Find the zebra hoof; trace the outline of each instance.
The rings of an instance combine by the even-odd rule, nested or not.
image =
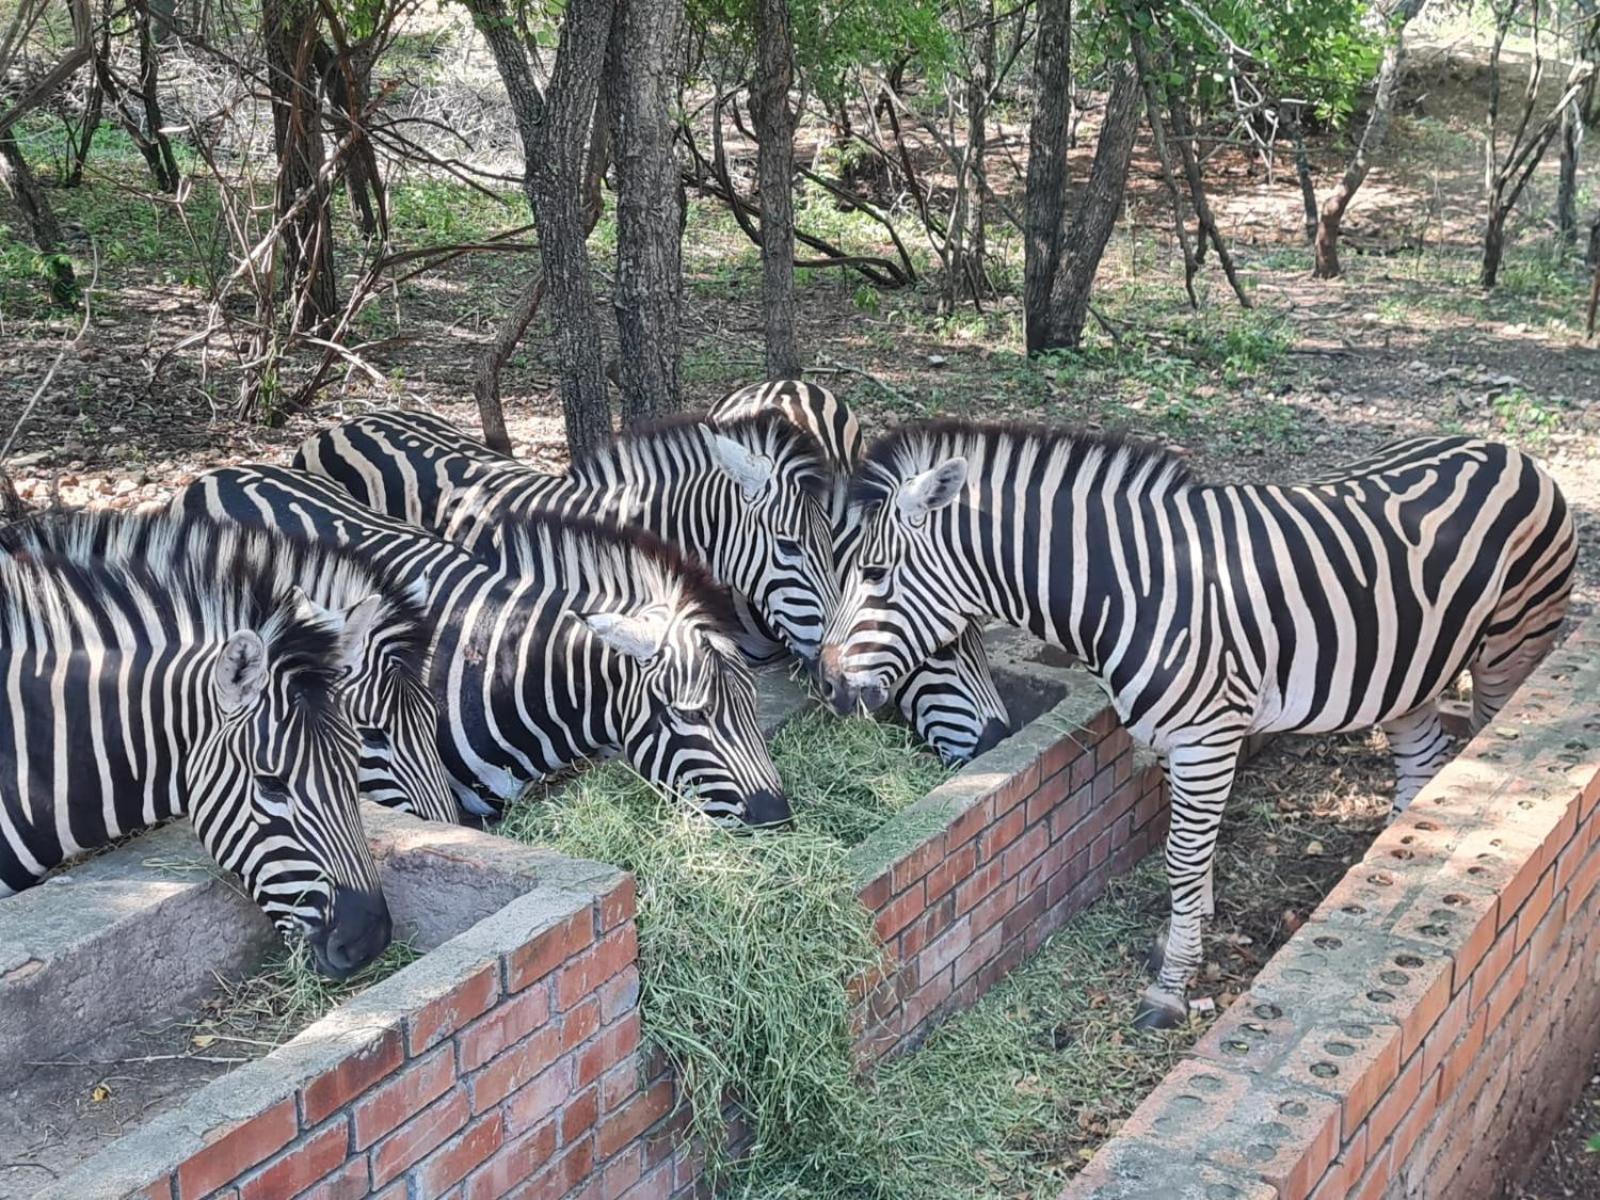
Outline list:
[[[1153,986],[1144,991],[1133,1022],[1134,1028],[1144,1030],[1162,1030],[1176,1028],[1186,1023],[1188,1018],[1187,1004],[1184,997]]]
[[[1159,976],[1165,961],[1167,942],[1167,930],[1163,929],[1155,937],[1146,958],[1146,970],[1153,976]]]

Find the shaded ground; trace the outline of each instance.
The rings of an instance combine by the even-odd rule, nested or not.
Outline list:
[[[1551,1143],[1526,1185],[1516,1193],[1517,1200],[1588,1200],[1592,1197],[1600,1197],[1600,1058],[1597,1058],[1584,1090],[1574,1103],[1568,1115],[1551,1139]]]

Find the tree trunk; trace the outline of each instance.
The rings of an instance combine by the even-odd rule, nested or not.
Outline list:
[[[175,194],[181,178],[169,138],[164,130],[165,124],[160,105],[157,58],[150,6],[147,0],[130,0],[130,6],[135,14],[140,58],[139,90],[145,119],[145,136],[150,146],[147,157],[159,188],[167,194]]]
[[[556,345],[561,397],[570,452],[575,456],[610,437],[611,425],[601,330],[596,310],[586,242],[595,210],[586,184],[585,159],[591,158],[590,140],[614,9],[613,0],[572,0],[567,4],[547,96],[538,92],[525,44],[503,0],[467,0],[470,13],[489,46],[510,101],[524,155],[524,190],[538,227]],[[519,316],[520,306],[505,322],[510,325]]]
[[[1030,355],[1051,346],[1051,295],[1061,253],[1069,179],[1067,157],[1071,100],[1071,0],[1040,0],[1035,56],[1035,107],[1029,130],[1029,152],[1025,190],[1024,232],[1025,244],[1024,283],[1024,314],[1026,349]]]
[[[1384,141],[1397,99],[1405,63],[1404,37],[1407,25],[1420,11],[1427,0],[1399,0],[1386,16],[1393,32],[1380,64],[1372,110],[1358,144],[1337,187],[1321,208],[1314,241],[1314,277],[1326,279],[1338,276],[1341,272],[1338,256],[1338,240],[1343,216],[1370,169],[1372,159]]]
[[[618,327],[622,424],[627,425],[681,408],[680,359],[681,248],[684,215],[682,185],[673,154],[674,125],[670,110],[675,96],[674,75],[683,0],[619,0],[608,53],[614,154],[617,170],[617,272],[613,301]]]
[[[976,35],[977,59],[970,65],[965,90],[965,105],[967,118],[966,147],[962,165],[960,193],[950,227],[952,251],[947,284],[947,308],[953,310],[964,292],[979,308],[987,294],[985,225],[983,211],[983,184],[987,139],[987,117],[996,58],[996,25],[993,0],[984,0],[979,9],[980,28]]]
[[[285,223],[281,236],[284,289],[290,298],[293,328],[320,329],[338,313],[329,195],[325,179],[320,174],[324,156],[317,77],[312,67],[312,52],[316,39],[316,11],[310,0],[263,0],[262,21],[273,110],[274,144],[277,157],[276,211]]]
[[[751,94],[758,140],[758,175],[765,340],[766,377],[776,379],[797,377],[801,370],[794,289],[793,142],[797,118],[789,99],[793,70],[793,48],[788,0],[757,0],[757,66]]]
[[[62,232],[52,208],[25,160],[10,130],[0,134],[0,183],[21,214],[36,248],[43,254],[59,256],[49,261],[47,273],[54,303],[64,306],[74,305],[78,297],[78,285],[70,261],[62,251]]]
[[[1088,316],[1093,282],[1106,245],[1122,207],[1141,106],[1141,89],[1136,69],[1128,62],[1117,63],[1092,166],[1079,209],[1062,240],[1057,274],[1051,285],[1047,347],[1077,348]]]
[[[1556,211],[1559,239],[1561,244],[1568,247],[1575,245],[1578,231],[1577,191],[1580,148],[1584,132],[1579,99],[1575,98],[1563,109],[1559,138],[1561,146]]]
[[[1303,106],[1297,103],[1289,106],[1288,124],[1294,150],[1296,172],[1301,192],[1305,216],[1304,235],[1307,242],[1315,242],[1319,220],[1319,213],[1314,182],[1304,138],[1303,115]]]
[[[69,151],[67,167],[61,186],[72,189],[81,185],[86,162],[103,116],[104,91],[97,71],[92,66],[87,76],[84,112],[76,130],[69,135]],[[107,24],[102,43],[102,53],[109,55],[109,25]]]
[[[364,133],[356,131],[356,125],[364,120],[370,99],[374,47],[362,42],[340,46],[337,51],[319,38],[314,50],[314,61],[328,98],[327,114],[331,133],[340,145],[349,139],[342,163],[346,193],[364,238],[387,238],[386,196],[374,147]]]
[[[1498,189],[1491,194],[1489,215],[1485,227],[1482,264],[1480,274],[1480,286],[1487,289],[1495,287],[1497,283],[1498,269],[1503,257],[1505,220],[1509,214],[1509,206],[1502,207]]]

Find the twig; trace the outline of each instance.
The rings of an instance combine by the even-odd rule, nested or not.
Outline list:
[[[819,366],[804,368],[804,374],[848,374],[863,377],[877,386],[897,401],[908,405],[912,403],[909,398],[873,373],[859,367],[819,357]]]
[[[170,1061],[188,1061],[229,1065],[237,1065],[253,1061],[247,1057],[202,1056],[183,1053],[171,1053],[109,1060],[41,1060],[28,1062],[23,1065],[33,1067],[112,1067]]]

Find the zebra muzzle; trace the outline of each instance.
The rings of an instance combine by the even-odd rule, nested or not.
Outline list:
[[[385,898],[381,892],[342,887],[336,887],[327,923],[310,936],[310,944],[319,973],[334,979],[345,979],[375,959],[389,946],[392,936],[392,922]]]

